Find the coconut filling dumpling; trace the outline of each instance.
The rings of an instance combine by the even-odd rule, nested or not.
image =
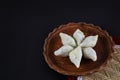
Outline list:
[[[76,45],[76,44],[73,38],[69,35],[64,33],[61,33],[59,34],[63,45],[69,45],[75,47]]]
[[[69,53],[69,58],[72,63],[78,68],[79,68],[82,57],[82,55],[81,46],[79,46],[73,50]]]
[[[54,52],[54,55],[59,56],[66,57],[70,54],[68,53],[73,50],[73,47],[68,45],[63,45],[63,46],[59,48],[59,49]]]
[[[96,44],[98,39],[98,35],[94,35],[96,36],[90,36],[86,37],[80,45],[82,46],[80,47],[94,47]]]
[[[78,29],[73,33],[73,37],[75,38],[77,45],[80,45],[81,41],[83,40],[85,36],[83,32]]]
[[[92,60],[92,61],[96,61],[97,60],[97,56],[95,50],[90,47],[86,48],[83,48],[83,55],[84,57]]]
[[[59,56],[65,57],[69,56],[69,58],[72,64],[73,63],[78,69],[80,66],[80,62],[81,64],[82,57],[89,59],[93,60],[91,61],[95,61],[97,60],[97,56],[96,51],[92,48],[95,47],[96,44],[98,39],[98,35],[92,36],[87,36],[85,39],[85,36],[83,32],[81,30],[77,29],[73,34],[73,36],[71,36],[65,33],[59,33],[60,39],[61,37],[61,43],[64,45],[58,49],[55,51],[54,50],[54,55]]]

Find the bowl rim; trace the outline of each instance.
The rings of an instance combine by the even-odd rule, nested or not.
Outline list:
[[[115,53],[114,45],[115,45],[114,41],[113,41],[111,36],[110,36],[106,30],[101,29],[101,27],[97,26],[94,25],[90,23],[80,22],[77,23],[73,22],[68,22],[70,23],[61,25],[58,27],[54,29],[53,30],[53,31],[49,33],[47,38],[45,40],[43,48],[43,55],[45,59],[45,60],[49,67],[55,71],[58,71],[56,72],[60,73],[64,75],[75,76],[81,76],[90,74],[98,71],[103,69],[105,66],[109,64],[112,58],[114,53]],[[51,37],[56,31],[65,27],[67,27],[71,25],[75,25],[73,24],[77,24],[81,25],[81,24],[93,27],[104,33],[109,40],[109,42],[111,46],[110,45],[110,50],[111,50],[106,61],[105,62],[104,61],[102,65],[92,70],[84,72],[82,72],[78,74],[79,73],[73,73],[75,72],[71,73],[73,72],[70,73],[63,70],[57,68],[56,66],[49,62],[48,57],[46,56],[48,45],[48,43]]]

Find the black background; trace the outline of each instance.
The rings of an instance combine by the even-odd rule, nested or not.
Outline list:
[[[0,65],[1,67],[0,71],[2,75],[0,80],[52,80],[65,80],[67,76],[64,76],[50,69],[46,63],[45,63],[43,55],[43,48],[44,40],[47,36],[49,32],[51,32],[54,28],[59,26],[61,24],[65,24],[69,22],[83,22],[92,23],[96,25],[101,26],[101,28],[107,30],[111,36],[119,36],[120,34],[119,30],[120,22],[120,9],[119,2],[111,1],[90,1],[92,0],[86,1],[65,1],[51,0],[47,1],[43,0],[45,1],[34,2],[36,1],[12,1],[6,2],[8,1],[2,2],[0,4],[0,20],[1,18],[0,25],[0,42],[1,48],[0,52],[1,56],[0,56],[1,61],[2,61]]]

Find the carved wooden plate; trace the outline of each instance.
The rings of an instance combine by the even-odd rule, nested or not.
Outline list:
[[[108,64],[111,59],[114,52],[114,47],[113,49],[114,43],[112,40],[112,39],[107,32],[103,30],[98,26],[92,25],[94,24],[88,24],[83,22],[77,23],[72,23],[74,22],[63,25],[59,25],[61,26],[57,28],[52,31],[45,40],[44,47],[44,51],[43,53],[45,60],[49,66],[49,67],[58,72],[65,75],[69,75],[76,76],[85,75],[93,73],[102,69]],[[97,60],[98,61],[94,62],[88,59],[84,59],[84,58],[82,59],[81,64],[79,68],[76,68],[70,61],[68,57],[64,57],[56,56],[54,55],[54,51],[61,47],[62,45],[61,40],[59,34],[61,32],[67,33],[68,34],[72,36],[72,35],[76,29],[80,29],[83,33],[84,31],[85,36],[94,35],[98,34],[99,35],[97,43],[95,47],[94,48],[95,52],[96,50],[97,56]]]

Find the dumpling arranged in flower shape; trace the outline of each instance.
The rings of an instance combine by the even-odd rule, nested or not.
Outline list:
[[[96,44],[98,39],[98,35],[91,36],[87,36],[85,39],[85,36],[83,32],[81,30],[77,29],[73,34],[73,36],[67,35],[69,34],[63,33],[62,32],[58,35],[60,35],[61,41],[63,45],[63,46],[58,49],[54,52],[54,55],[59,56],[65,57],[69,56],[70,61],[78,68],[80,67],[81,59],[82,61],[82,56],[85,58],[93,60],[91,61],[95,61],[97,60],[97,56],[96,52],[93,48]]]

